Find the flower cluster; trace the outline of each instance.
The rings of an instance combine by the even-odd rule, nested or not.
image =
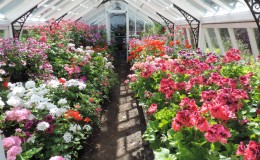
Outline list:
[[[7,137],[2,140],[3,144],[5,150],[7,150],[7,160],[16,160],[16,156],[20,154],[22,151],[21,143],[22,145],[22,143],[20,138],[16,136],[9,136],[11,137]]]
[[[133,64],[131,70],[135,72],[127,77],[131,88],[135,93],[142,105],[146,106],[146,113],[150,115],[144,138],[150,142],[152,149],[157,151],[163,148],[168,150],[170,155],[179,159],[203,159],[209,156],[217,158],[223,157],[236,159],[236,149],[237,143],[243,139],[243,142],[254,141],[257,145],[259,141],[259,122],[259,105],[260,101],[259,97],[260,93],[259,86],[259,62],[245,60],[239,50],[235,49],[231,49],[223,56],[219,56],[213,53],[203,53],[199,49],[193,50],[187,45],[186,50],[181,50],[176,53],[160,56],[161,50],[157,44],[160,39],[149,40],[149,42],[144,39],[139,40],[134,39],[130,44],[130,52],[132,51],[139,56],[132,60]],[[260,159],[254,153],[258,153],[256,145],[251,146],[246,148],[240,144],[238,155],[244,155],[244,159]],[[178,45],[182,41],[171,41],[164,44],[172,47]],[[146,45],[151,42],[151,46]]]
[[[245,147],[243,142],[240,142],[240,144],[237,149],[236,154],[240,156],[244,156],[244,160],[256,160],[260,158],[260,144],[259,142],[251,141],[250,141],[246,147]]]

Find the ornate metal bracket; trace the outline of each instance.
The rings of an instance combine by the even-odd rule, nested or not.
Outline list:
[[[179,7],[177,5],[173,4],[174,7],[180,11],[185,18],[189,25],[192,31],[192,33],[194,37],[196,47],[198,47],[199,33],[199,31],[200,21],[185,11]],[[195,27],[191,25],[196,25]]]
[[[159,22],[149,16],[147,17],[152,20],[154,24],[162,25],[159,23]]]
[[[156,14],[160,16],[164,21],[166,23],[167,27],[170,32],[170,33],[174,33],[174,23],[162,15],[156,12]]]
[[[245,0],[245,1],[249,8],[254,18],[258,28],[258,29],[260,33],[260,0]]]
[[[56,20],[56,21],[59,25],[60,21],[69,13],[66,13],[57,19]]]
[[[26,20],[29,16],[38,6],[37,4],[36,6],[31,9],[19,17],[11,23],[13,35],[14,38],[19,38],[24,24],[26,21]]]
[[[99,8],[101,5],[106,3],[110,1],[111,3],[111,0],[103,0],[98,6],[97,8]]]

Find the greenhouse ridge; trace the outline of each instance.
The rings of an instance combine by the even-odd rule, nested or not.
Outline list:
[[[260,0],[254,0],[60,0],[0,0],[0,160],[82,160],[87,159],[106,160],[208,160],[231,159],[260,160],[260,31]]]

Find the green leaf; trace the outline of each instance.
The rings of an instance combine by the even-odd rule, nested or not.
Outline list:
[[[19,158],[21,158],[21,160],[28,160],[29,159],[37,153],[42,150],[42,146],[41,148],[33,148],[24,152],[20,155],[19,154]]]
[[[167,149],[165,148],[160,148],[154,151],[155,159],[156,160],[177,160],[177,157],[169,153],[171,152]]]
[[[254,134],[259,135],[260,135],[260,128],[253,128],[252,130]]]

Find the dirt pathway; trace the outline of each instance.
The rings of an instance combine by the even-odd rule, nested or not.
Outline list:
[[[94,136],[91,143],[91,147],[92,151],[83,156],[80,160],[147,160],[152,160],[151,156],[151,152],[143,143],[142,139],[142,135],[145,130],[145,123],[142,111],[140,107],[137,107],[136,103],[130,90],[124,82],[129,72],[129,67],[127,63],[123,60],[119,60],[118,64],[115,65],[118,75],[119,73],[119,85],[115,86],[112,91],[111,96],[110,102],[109,102],[105,113],[102,118],[101,130],[99,135]]]

